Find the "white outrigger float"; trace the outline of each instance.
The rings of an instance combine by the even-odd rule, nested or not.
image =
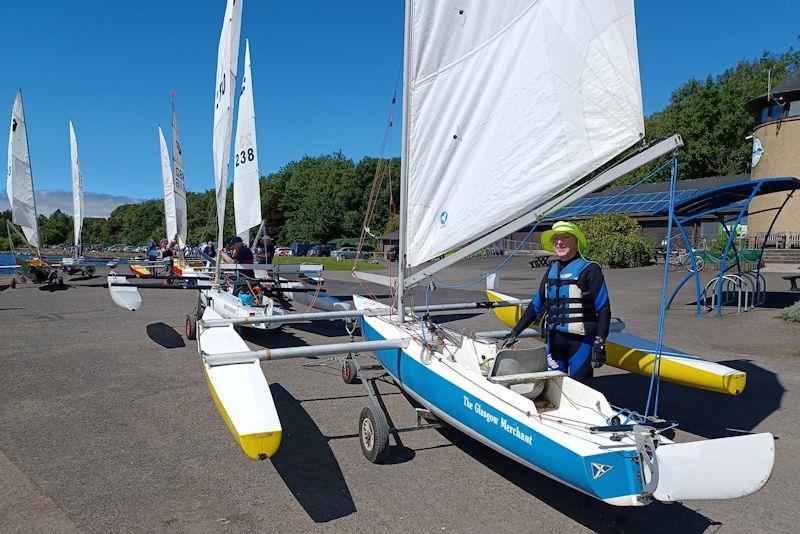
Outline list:
[[[639,140],[644,135],[632,0],[598,0],[592,3],[562,0],[509,0],[488,7],[477,0],[407,0],[404,65],[403,140],[398,277],[353,273],[363,279],[395,286],[397,293],[393,306],[355,295],[355,310],[227,320],[208,307],[198,323],[198,346],[212,395],[232,434],[248,456],[264,460],[277,452],[283,431],[260,360],[374,351],[381,370],[423,407],[417,415],[436,417],[515,461],[609,504],[634,507],[656,501],[736,498],[755,492],[768,481],[774,462],[774,438],[768,433],[676,444],[662,434],[677,424],[647,416],[629,420],[630,412],[613,407],[602,393],[548,368],[544,346],[534,340],[508,350],[496,347],[497,333],[472,333],[440,327],[428,315],[437,311],[518,306],[520,301],[438,304],[406,308],[407,291],[462,258],[683,145],[678,136],[657,143],[566,193],[562,192]],[[359,318],[363,342],[249,351],[233,326]],[[379,463],[387,451],[389,434],[409,429],[391,429],[368,379],[354,358],[344,363],[363,384],[372,403],[361,411],[359,430],[362,451],[369,460]],[[229,0],[220,41],[216,109],[230,113],[232,92],[242,1]],[[218,202],[224,207],[231,129],[225,116],[215,118],[215,154]],[[461,249],[434,264],[422,265],[456,247]],[[480,217],[475,217],[474,198],[481,198]]]

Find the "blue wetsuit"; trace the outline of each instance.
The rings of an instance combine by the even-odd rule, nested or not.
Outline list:
[[[609,330],[611,314],[607,288],[599,265],[577,256],[570,260],[553,262],[543,277],[538,291],[533,297],[529,306],[511,332],[516,336],[541,316],[545,316],[549,361],[551,368],[568,372],[572,378],[588,384],[593,377],[590,355],[596,338],[606,339]]]

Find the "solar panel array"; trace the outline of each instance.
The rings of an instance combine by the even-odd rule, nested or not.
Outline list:
[[[568,206],[557,211],[550,217],[554,219],[572,217],[578,217],[612,213],[651,213],[657,210],[668,206],[669,198],[669,191],[660,192],[614,195],[599,197],[585,197],[578,200]],[[697,190],[680,190],[675,192],[675,202],[677,203],[687,199],[695,194]]]

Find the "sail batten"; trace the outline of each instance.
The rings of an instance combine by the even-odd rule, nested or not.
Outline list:
[[[480,0],[445,0],[434,2],[412,0],[408,70],[411,74],[407,91],[408,135],[408,172],[406,267],[413,267],[485,234],[552,197],[638,141],[644,131],[632,0],[599,0],[591,2],[556,0],[507,0],[487,10]]]
[[[84,213],[84,203],[82,187],[82,174],[79,161],[76,135],[71,121],[69,121],[70,152],[71,158],[71,169],[72,185],[74,240],[76,257],[80,255],[82,242],[81,238]]]
[[[249,41],[246,40],[244,73],[242,80],[239,102],[234,160],[234,206],[236,233],[249,246],[249,230],[260,223],[262,219],[259,180],[258,156],[256,138],[254,103],[250,56]]]
[[[9,135],[7,181],[6,188],[12,215],[12,222],[22,228],[25,237],[30,245],[39,248],[40,242],[37,216],[27,133],[21,90],[16,95],[12,111]]]

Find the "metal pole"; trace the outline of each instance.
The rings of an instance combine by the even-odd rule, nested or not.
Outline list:
[[[259,360],[273,360],[341,354],[349,354],[355,352],[406,348],[409,344],[410,338],[343,343],[311,346],[305,346],[282,348],[215,354],[203,354],[205,362],[210,366],[249,363]]]
[[[396,313],[394,309],[388,307],[379,309],[350,310],[344,311],[305,313],[267,316],[261,317],[248,317],[233,319],[217,319],[201,320],[200,324],[205,327],[216,327],[232,325],[251,325],[265,323],[280,323],[321,320],[332,320],[368,316],[387,316]],[[489,309],[520,305],[527,301],[516,299],[509,299],[508,301],[490,302],[480,302],[444,304],[414,307],[416,308],[406,307],[404,311],[409,314],[431,311],[451,311],[473,309]]]
[[[410,63],[411,59],[412,19],[412,0],[406,0],[404,26],[403,81],[402,126],[402,139],[400,185],[398,263],[397,290],[397,315],[401,324],[405,319],[405,306],[404,302],[405,282],[407,226],[408,194],[409,148],[409,137],[410,133],[409,122],[410,113],[411,73]]]

